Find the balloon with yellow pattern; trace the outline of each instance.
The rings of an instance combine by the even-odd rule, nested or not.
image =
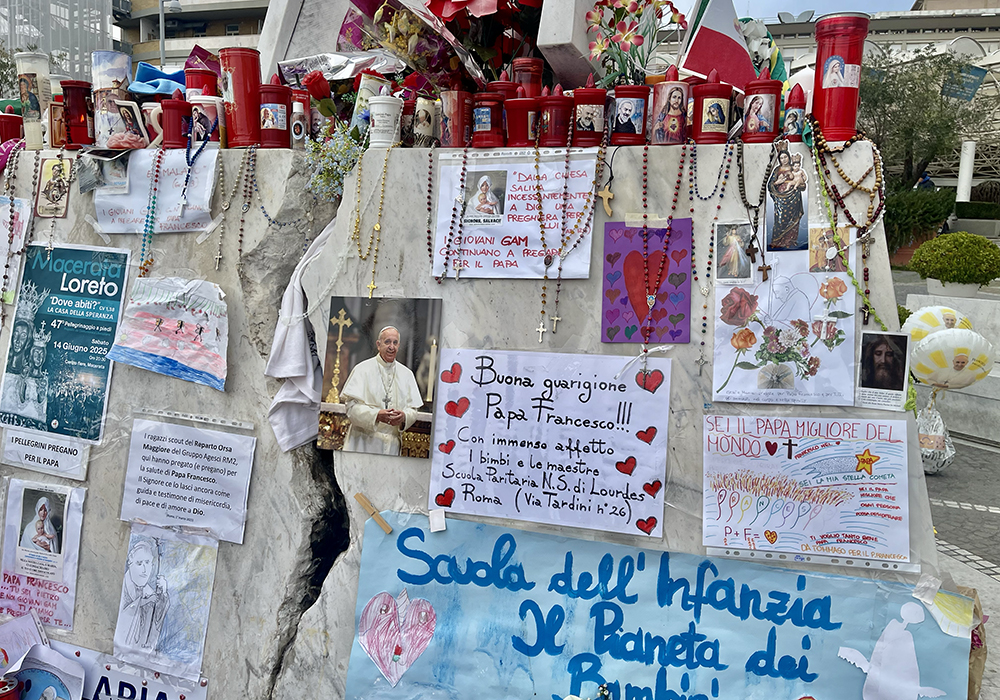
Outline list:
[[[941,306],[928,306],[919,309],[908,317],[901,330],[909,335],[912,343],[919,342],[929,335],[947,329],[956,328],[972,330],[973,325],[970,319],[961,312],[949,307]]]
[[[981,335],[971,330],[959,328],[951,328],[932,333],[917,343],[911,352],[910,367],[911,371],[920,382],[942,389],[958,389],[966,387],[987,376],[993,367],[995,354],[992,344]]]

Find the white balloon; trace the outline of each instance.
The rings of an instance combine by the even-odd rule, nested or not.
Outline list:
[[[970,319],[960,311],[944,306],[930,306],[920,308],[908,317],[901,330],[909,335],[913,343],[920,341],[929,335],[946,329],[957,328],[972,330],[973,325]]]
[[[916,344],[911,353],[910,368],[915,377],[920,381],[940,389],[957,389],[966,387],[987,376],[993,367],[995,354],[992,344],[981,335],[969,329],[952,328],[938,331],[926,336]]]

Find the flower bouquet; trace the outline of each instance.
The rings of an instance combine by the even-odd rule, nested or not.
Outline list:
[[[600,59],[606,73],[599,83],[601,87],[616,85],[643,85],[648,69],[658,50],[668,40],[679,40],[680,29],[687,27],[686,19],[676,8],[670,0],[597,0],[592,10],[587,12],[588,31],[597,34],[589,46],[591,59]],[[677,36],[660,31],[666,16],[676,28]]]
[[[338,202],[343,194],[344,177],[353,169],[364,150],[361,136],[357,128],[353,128],[346,122],[334,118],[326,121],[316,140],[306,140],[306,162],[313,172],[308,185],[309,190],[318,197],[333,202]]]

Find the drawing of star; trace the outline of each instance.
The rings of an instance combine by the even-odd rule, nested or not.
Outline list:
[[[879,456],[871,454],[870,449],[866,448],[864,453],[855,455],[857,459],[856,472],[865,471],[870,475],[872,475],[872,468],[875,463],[881,459]]]

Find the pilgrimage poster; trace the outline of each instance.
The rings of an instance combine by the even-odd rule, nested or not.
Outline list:
[[[113,343],[127,283],[129,251],[118,249],[63,245],[47,250],[45,244],[28,246],[16,304],[14,320],[0,392],[0,424],[74,438],[92,443],[98,443],[102,436],[112,364],[106,356]]]

